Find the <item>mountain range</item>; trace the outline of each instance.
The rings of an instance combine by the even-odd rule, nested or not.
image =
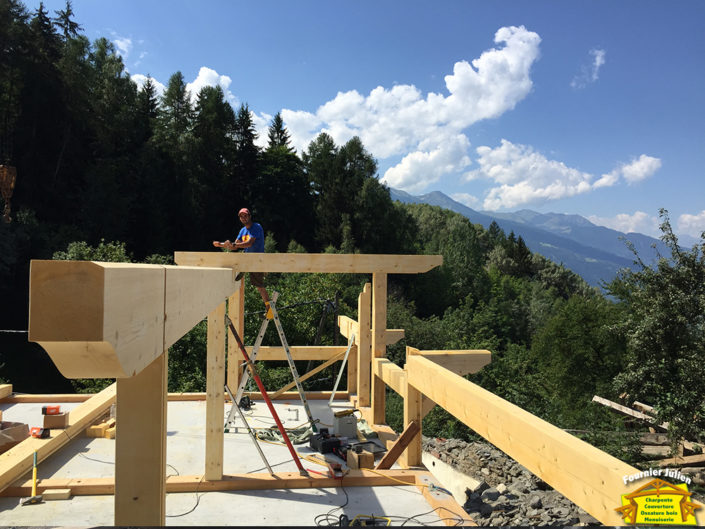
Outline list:
[[[465,216],[472,222],[487,228],[494,221],[508,234],[513,231],[516,236],[521,236],[530,250],[542,255],[582,276],[590,285],[597,286],[614,279],[619,269],[635,267],[635,256],[624,241],[630,241],[644,263],[650,263],[656,260],[659,254],[666,256],[670,255],[668,248],[658,239],[634,232],[624,233],[594,224],[582,216],[556,213],[540,213],[526,209],[510,213],[476,211],[456,201],[439,191],[417,196],[390,187],[391,198],[404,203],[423,203],[449,209]]]

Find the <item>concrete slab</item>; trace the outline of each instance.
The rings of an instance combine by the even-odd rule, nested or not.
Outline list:
[[[399,525],[409,517],[433,510],[415,486],[345,487],[345,479],[338,488],[194,493],[169,493],[166,501],[167,525],[252,525],[280,526],[328,524],[344,513],[351,519],[358,515],[393,516],[393,525]],[[19,498],[0,498],[0,525],[29,526],[108,526],[114,523],[114,496],[75,496],[69,499],[28,506],[19,506]],[[203,475],[205,460],[205,401],[173,401],[168,404],[167,430],[167,475]],[[115,440],[80,437],[73,440],[64,448],[39,465],[38,478],[93,478],[114,476]],[[225,433],[224,474],[262,473],[267,470],[245,429],[239,428],[237,433]],[[5,420],[25,422],[33,426],[41,424],[41,404],[1,404]],[[295,472],[297,468],[287,448],[283,445],[259,443],[274,472]],[[300,401],[276,401],[275,408],[285,426],[291,428],[306,422],[306,416]],[[333,402],[333,409],[329,408],[326,401],[310,401],[313,417],[320,420],[321,426],[332,428],[334,411],[349,407],[348,402]],[[275,424],[265,404],[257,400],[255,406],[245,415],[252,428],[267,428]],[[406,525],[432,524],[443,525],[438,515],[432,512],[412,521]],[[295,447],[300,454],[314,453],[306,444]],[[324,469],[304,460],[304,466],[318,470]],[[74,403],[61,404],[67,411],[78,405]],[[230,403],[225,404],[224,419],[230,409]],[[29,472],[23,479],[32,478]]]

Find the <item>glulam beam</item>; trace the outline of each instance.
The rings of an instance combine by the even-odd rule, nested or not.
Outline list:
[[[174,253],[175,261],[178,265],[191,266],[223,267],[231,268],[240,272],[313,273],[378,273],[407,274],[424,273],[442,264],[442,255],[398,255],[376,254],[313,254],[279,253],[275,254],[213,251],[209,252],[179,252]]]
[[[181,267],[124,263],[107,263],[83,261],[47,261],[35,260],[31,262],[30,279],[29,341],[37,342],[45,349],[61,373],[68,378],[125,378],[139,373],[238,288],[231,271],[218,268]]]
[[[623,520],[615,510],[619,505],[621,495],[629,492],[623,483],[623,477],[637,473],[637,469],[550,424],[420,355],[408,355],[406,366],[409,384],[433,400],[465,424],[586,511],[606,525],[623,525]]]

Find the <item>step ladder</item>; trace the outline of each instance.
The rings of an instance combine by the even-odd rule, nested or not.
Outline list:
[[[255,362],[264,336],[266,332],[269,322],[274,321],[281,342],[302,403],[313,432],[317,434],[316,421],[313,417],[294,362],[285,334],[278,316],[276,305],[279,293],[275,291],[270,300],[270,308],[274,317],[271,321],[265,317],[263,320],[252,351],[252,362]],[[239,405],[241,399],[250,376],[249,370],[244,371],[232,405]],[[226,431],[230,427],[231,419],[235,417],[232,408],[225,424]]]
[[[253,362],[250,358],[243,343],[230,318],[226,314],[226,320],[229,328],[239,347],[247,365],[262,395],[262,397],[267,405],[281,435],[295,462],[299,471],[302,476],[309,476],[308,472],[304,468],[297,453],[294,448],[282,423],[264,387]],[[237,407],[242,419],[245,424],[263,459],[266,463],[266,459],[257,442],[257,438],[247,423],[245,418],[240,409],[237,402],[233,402],[233,406]],[[266,464],[272,474],[271,468],[267,462]]]

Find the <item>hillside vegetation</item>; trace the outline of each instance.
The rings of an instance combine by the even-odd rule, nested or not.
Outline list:
[[[608,298],[568,270],[530,252],[521,237],[505,233],[494,223],[487,230],[458,214],[434,206],[395,203],[377,177],[377,164],[357,136],[341,146],[322,133],[299,155],[290,147],[289,134],[278,114],[272,121],[265,148],[258,148],[251,114],[245,103],[234,111],[219,87],[205,87],[197,94],[188,94],[182,73],[174,72],[162,97],[150,81],[140,88],[131,80],[112,44],[104,38],[90,43],[76,23],[70,6],[51,15],[41,7],[32,14],[17,0],[2,0],[0,8],[0,100],[3,162],[17,168],[17,182],[11,202],[13,222],[0,224],[0,329],[27,329],[29,259],[81,259],[166,263],[175,250],[212,251],[211,240],[233,239],[240,225],[235,212],[246,205],[267,232],[267,251],[424,254],[443,254],[444,265],[424,275],[390,277],[388,328],[406,328],[406,340],[389,348],[388,357],[403,364],[405,344],[422,349],[490,349],[494,362],[471,379],[482,386],[557,425],[574,431],[625,459],[631,436],[623,420],[589,401],[595,393],[617,401],[622,393],[656,407],[659,421],[669,421],[671,437],[701,441],[705,425],[705,257],[705,240],[685,253],[680,248],[663,211],[662,239],[673,255],[654,266],[624,272],[607,287]],[[334,312],[356,317],[357,296],[368,277],[361,275],[269,274],[267,287],[281,292],[282,320],[291,344],[335,343]],[[63,380],[39,346],[27,343],[26,334],[0,333],[0,377],[24,392],[91,391],[104,382]],[[203,322],[171,349],[169,357],[170,390],[205,390],[205,326]],[[473,434],[438,408],[423,423],[426,435],[468,438]],[[247,287],[247,341],[253,342],[262,302],[254,288]],[[286,369],[275,366],[266,370],[267,386],[274,387],[288,381]],[[388,423],[400,426],[400,401],[392,394],[388,400]],[[307,388],[331,388],[333,371],[324,371]]]

